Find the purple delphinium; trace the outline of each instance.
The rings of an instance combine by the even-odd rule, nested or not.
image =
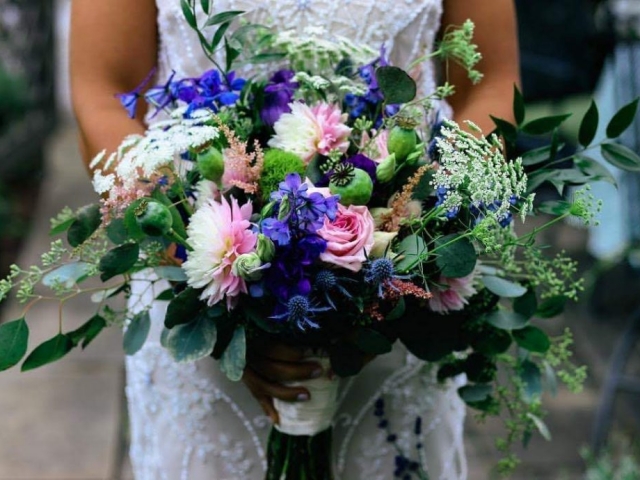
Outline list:
[[[115,95],[126,110],[130,118],[135,119],[138,100],[142,97],[142,91],[150,81],[156,71],[156,68],[153,68],[141,83],[135,88],[131,92],[117,94]]]
[[[155,86],[149,89],[145,96],[146,101],[155,107],[157,112],[167,107],[173,107],[178,102],[186,103],[188,107],[185,116],[189,116],[194,110],[207,107],[217,112],[221,107],[235,104],[240,99],[240,92],[244,88],[246,80],[236,76],[235,72],[229,72],[224,78],[218,70],[211,69],[199,77],[174,80],[175,71],[164,84]],[[132,92],[118,96],[128,112],[132,109],[135,114],[135,104],[140,96],[140,91],[144,85],[142,85]]]
[[[289,113],[291,110],[289,105],[293,99],[295,91],[300,85],[296,82],[292,82],[295,72],[283,69],[276,72],[270,79],[264,90],[264,105],[260,113],[260,117],[263,122],[269,126],[273,126],[283,113]]]
[[[261,222],[262,233],[273,241],[276,246],[276,254],[266,278],[268,287],[280,303],[285,303],[295,295],[307,295],[311,292],[310,268],[326,249],[326,241],[315,233],[323,226],[325,218],[335,219],[337,211],[337,197],[331,196],[327,198],[316,192],[308,194],[308,184],[303,184],[298,173],[287,174],[285,181],[280,183],[278,191],[271,194],[273,205],[272,214]]]

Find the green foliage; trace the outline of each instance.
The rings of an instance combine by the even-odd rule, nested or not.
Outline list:
[[[81,345],[84,350],[99,334],[107,325],[105,319],[98,314],[96,314],[79,328],[67,334],[74,346]]]
[[[483,285],[493,293],[501,297],[508,298],[515,298],[520,297],[526,293],[527,289],[520,284],[492,275],[484,275],[480,278]]]
[[[488,314],[484,317],[486,322],[499,329],[506,330],[514,330],[522,328],[526,326],[529,320],[524,316],[518,313],[502,309],[498,309]]]
[[[99,269],[102,273],[100,278],[103,282],[117,275],[129,272],[138,260],[140,249],[138,243],[127,243],[114,248],[106,253],[101,259],[99,265]]]
[[[123,349],[127,355],[133,355],[141,349],[147,339],[150,329],[151,324],[150,317],[148,310],[143,311],[135,314],[128,324],[123,339]]]
[[[72,339],[67,335],[63,334],[59,334],[54,337],[41,344],[33,350],[31,354],[26,358],[21,367],[21,371],[28,371],[55,362],[63,357],[72,350],[74,345]]]
[[[0,372],[8,369],[19,363],[26,353],[28,344],[29,330],[24,318],[5,323],[0,325]]]
[[[606,130],[606,134],[608,138],[617,138],[632,124],[636,117],[638,105],[640,99],[637,98],[621,108],[612,118],[608,124]]]
[[[214,321],[204,312],[200,312],[191,322],[173,327],[166,335],[165,346],[175,361],[182,363],[192,362],[208,356],[212,354],[216,342],[217,334],[217,330]]]
[[[582,119],[579,130],[578,139],[580,144],[584,147],[588,147],[591,143],[596,135],[599,121],[599,112],[596,103],[592,100],[589,108]]]
[[[403,69],[392,66],[384,66],[376,69],[375,73],[378,84],[381,91],[387,104],[399,104],[411,102],[415,98],[417,91],[417,87],[415,82]]]
[[[401,255],[401,259],[396,264],[396,269],[400,272],[405,272],[410,270],[425,260],[428,253],[427,246],[423,238],[417,235],[409,235],[400,242],[395,250]]]
[[[382,355],[390,352],[392,348],[392,343],[386,336],[379,332],[370,328],[357,328],[355,335],[355,345],[363,352],[376,355]]]
[[[238,381],[242,378],[246,363],[246,352],[247,348],[246,343],[246,336],[244,327],[238,326],[234,331],[230,342],[225,349],[220,359],[220,367],[223,373],[232,381]]]
[[[451,278],[459,278],[464,277],[473,272],[477,261],[477,254],[473,245],[468,238],[453,234],[437,238],[435,242],[436,246],[433,252],[437,254],[436,260],[436,264],[440,269],[443,276]]]
[[[101,216],[98,204],[93,204],[81,208],[76,212],[75,219],[68,228],[67,233],[67,237],[69,244],[73,247],[77,247],[86,241],[97,230],[101,223]]]

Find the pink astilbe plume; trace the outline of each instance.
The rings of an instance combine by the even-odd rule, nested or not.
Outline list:
[[[223,151],[224,165],[224,173],[222,179],[222,183],[225,189],[235,186],[250,194],[255,194],[258,190],[258,181],[262,173],[264,156],[262,150],[257,140],[254,144],[254,152],[250,153],[247,152],[247,144],[238,139],[234,132],[225,125],[219,122],[218,126],[219,130],[223,133],[230,146]]]

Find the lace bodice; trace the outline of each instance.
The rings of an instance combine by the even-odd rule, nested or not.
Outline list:
[[[134,282],[129,307],[134,311],[151,306],[152,328],[145,346],[135,355],[127,358],[127,388],[131,425],[131,458],[137,480],[258,480],[263,478],[266,465],[265,446],[270,423],[243,384],[228,381],[211,358],[187,365],[176,364],[159,344],[166,303],[153,300],[167,286],[160,283],[151,290],[144,278]],[[417,360],[399,346],[392,353],[376,359],[357,377],[344,381],[340,393],[340,408],[334,422],[334,454],[336,478],[344,480],[387,480],[393,477],[395,451],[373,413],[373,405],[380,396],[387,401],[389,422],[406,452],[422,462],[433,480],[466,480],[466,470],[463,445],[464,406],[456,393],[462,379],[445,385],[437,384],[433,367]],[[376,48],[384,43],[394,64],[404,66],[431,49],[439,26],[442,6],[439,0],[214,0],[215,11],[246,10],[250,20],[286,29],[319,25],[325,27],[330,35],[340,35]],[[159,36],[158,78],[162,81],[175,71],[178,77],[197,76],[211,67],[201,51],[197,37],[183,19],[179,0],[157,0]],[[422,66],[421,87],[426,93],[433,90],[435,83],[432,65],[427,63]],[[416,440],[413,427],[417,415],[424,419],[424,427],[419,439],[425,449],[415,452]]]
[[[308,26],[322,26],[332,35],[347,37],[358,43],[364,43],[376,49],[384,44],[389,51],[393,64],[403,67],[427,51],[431,51],[440,23],[442,8],[441,0],[263,0],[259,2],[252,0],[219,0],[212,2],[216,11],[243,10],[249,12],[246,17],[251,21],[280,28],[301,30]],[[202,52],[197,37],[184,20],[179,0],[156,0],[158,11],[159,41],[159,79],[165,79],[175,69],[178,78],[198,75],[212,67]],[[427,93],[435,87],[432,65],[428,62],[423,65],[422,86]]]

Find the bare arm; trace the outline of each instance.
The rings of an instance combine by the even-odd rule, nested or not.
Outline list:
[[[520,84],[517,29],[515,9],[512,0],[445,0],[444,7],[443,25],[460,25],[467,19],[471,19],[475,25],[474,41],[483,57],[477,68],[485,75],[483,79],[478,85],[472,85],[463,69],[455,65],[449,66],[449,81],[456,87],[456,94],[449,99],[453,108],[456,121],[473,120],[486,134],[496,128],[488,115],[492,115],[512,122],[513,118],[512,110],[513,84]]]
[[[84,160],[87,166],[93,156],[104,149],[114,151],[126,135],[134,133],[142,133],[145,128],[142,120],[144,111],[140,110],[136,119],[130,119],[114,94],[131,91],[147,76],[156,63],[157,49],[156,5],[154,0],[110,0],[106,1],[84,0],[74,0],[72,4],[70,50],[70,66],[73,106],[80,129],[80,144]]]

